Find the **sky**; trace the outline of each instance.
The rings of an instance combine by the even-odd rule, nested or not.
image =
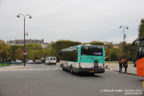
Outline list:
[[[122,42],[123,38],[123,30],[118,27],[121,25],[126,25],[130,28],[125,31],[125,32],[127,36],[126,41],[131,43],[131,42],[137,38],[138,34],[138,29],[141,19],[144,18],[144,0],[0,0],[0,39],[5,40],[5,41],[19,39],[23,39],[23,17],[19,18],[15,17],[20,13],[25,14],[30,14],[32,17],[32,19],[26,18],[26,31],[28,34],[27,39],[43,39],[46,41],[44,42],[49,42],[59,40],[71,40],[83,42],[98,41],[106,41],[116,43]]]

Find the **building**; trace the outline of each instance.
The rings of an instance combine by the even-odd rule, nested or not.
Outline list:
[[[34,39],[36,40],[32,39],[26,39],[25,42],[25,44],[39,44],[43,47],[41,48],[47,48],[48,43],[45,43],[43,38],[42,40]],[[14,45],[23,45],[24,44],[24,40],[11,40],[7,41],[7,43],[9,46]]]

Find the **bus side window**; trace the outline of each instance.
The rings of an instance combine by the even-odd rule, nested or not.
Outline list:
[[[141,57],[144,57],[144,47],[142,47],[141,52]]]
[[[140,59],[140,58],[144,57],[144,47],[140,47],[138,50],[138,57],[136,58]]]

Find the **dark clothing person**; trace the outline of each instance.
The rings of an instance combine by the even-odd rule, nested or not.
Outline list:
[[[132,60],[134,61],[134,67],[136,67],[136,59]]]
[[[125,73],[127,73],[128,63],[128,61],[126,59],[124,63],[123,64],[123,65],[125,69]]]
[[[122,58],[119,62],[119,72],[122,72],[123,63],[123,59]]]

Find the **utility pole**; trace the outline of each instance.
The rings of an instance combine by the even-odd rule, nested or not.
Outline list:
[[[20,13],[20,14],[17,15],[17,18],[20,18],[22,16],[24,20],[24,47],[23,52],[24,58],[23,62],[24,60],[24,66],[26,66],[25,62],[26,64],[26,53],[25,40],[25,35],[26,35],[25,30],[26,22],[25,23],[26,19],[27,16],[30,20],[32,17],[32,16],[28,14],[25,15]]]

